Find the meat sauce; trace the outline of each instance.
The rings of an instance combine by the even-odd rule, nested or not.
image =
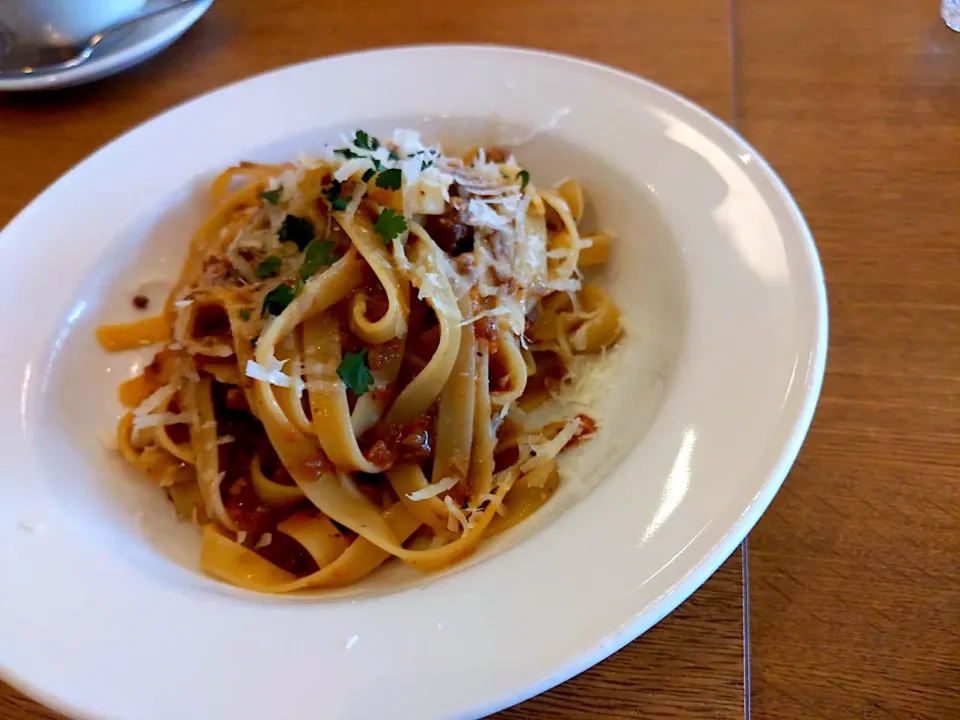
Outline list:
[[[442,250],[452,257],[471,252],[474,248],[474,229],[466,220],[466,204],[461,198],[457,197],[457,183],[451,183],[449,190],[451,197],[451,204],[442,215],[429,215],[424,218],[423,227]]]
[[[390,426],[380,429],[374,428],[371,432],[374,436],[374,440],[364,455],[371,462],[381,467],[389,467],[400,462],[422,462],[432,455],[436,439],[436,410],[434,406],[424,415],[399,426]]]

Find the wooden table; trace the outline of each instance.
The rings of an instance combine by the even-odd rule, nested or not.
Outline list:
[[[326,54],[391,44],[444,41],[499,42],[567,52],[623,67],[676,89],[739,127],[782,174],[805,210],[823,255],[831,297],[831,354],[821,407],[796,468],[750,539],[750,624],[745,624],[744,551],[739,551],[689,600],[639,640],[577,679],[501,714],[502,718],[742,718],[752,713],[758,718],[958,718],[960,600],[957,513],[960,418],[960,288],[958,149],[960,41],[938,22],[934,0],[782,0],[710,0],[486,1],[477,4],[372,0],[366,3],[220,0],[192,31],[161,56],[120,76],[83,88],[44,95],[0,98],[0,225],[76,162],[119,133],[180,101],[256,72]],[[0,684],[0,720],[58,717]]]

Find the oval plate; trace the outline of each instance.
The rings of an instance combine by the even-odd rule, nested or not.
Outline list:
[[[768,165],[736,134],[692,103],[658,86],[619,71],[567,57],[506,48],[431,46],[346,55],[298,65],[243,81],[182,105],[142,125],[95,153],[41,194],[0,235],[9,272],[0,292],[5,338],[0,399],[0,670],[6,680],[48,704],[78,718],[257,720],[264,718],[448,718],[484,715],[541,692],[600,660],[647,630],[697,588],[732,552],[764,511],[793,462],[811,420],[824,370],[827,336],[826,294],[815,246],[796,205]],[[625,363],[595,386],[605,407],[600,432],[566,472],[569,491],[511,536],[495,540],[464,568],[414,582],[402,577],[362,586],[348,599],[284,599],[237,592],[198,575],[195,528],[176,524],[156,489],[131,476],[97,438],[116,416],[115,386],[143,363],[143,355],[106,356],[91,340],[96,322],[121,319],[139,282],[175,274],[203,206],[199,189],[217,171],[241,159],[276,161],[313,150],[358,126],[380,134],[396,126],[418,126],[427,138],[509,142],[541,186],[570,174],[582,180],[594,222],[619,238],[604,282],[630,317]]]

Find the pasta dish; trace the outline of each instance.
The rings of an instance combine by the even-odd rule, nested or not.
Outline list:
[[[179,516],[202,526],[201,568],[208,574],[245,589],[273,593],[353,584],[393,557],[422,572],[443,569],[469,556],[483,539],[510,528],[542,507],[559,485],[558,454],[597,431],[593,418],[573,413],[534,428],[529,415],[583,370],[578,361],[613,346],[621,335],[620,312],[602,288],[583,281],[582,269],[606,263],[611,244],[607,234],[580,234],[584,200],[576,180],[541,188],[508,151],[487,146],[458,157],[421,142],[418,133],[398,129],[388,143],[360,130],[317,156],[282,165],[243,163],[227,169],[212,182],[212,212],[193,237],[183,269],[160,313],[130,323],[100,326],[97,338],[108,351],[162,344],[149,366],[118,389],[127,411],[116,428],[122,457],[166,491]],[[147,297],[136,296],[134,306],[149,311]]]

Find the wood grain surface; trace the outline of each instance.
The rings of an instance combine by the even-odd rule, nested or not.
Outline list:
[[[688,96],[723,118],[732,116],[730,22],[728,3],[711,0],[666,1],[606,0],[592,4],[570,0],[488,0],[475,4],[428,1],[308,2],[300,0],[218,0],[208,14],[174,46],[157,57],[121,75],[85,87],[32,96],[0,95],[0,225],[6,224],[32,197],[96,148],[153,115],[191,97],[255,73],[323,55],[388,45],[428,42],[492,42],[554,50],[598,60],[649,77]],[[724,720],[744,717],[744,649],[742,556],[739,550],[695,595],[642,638],[598,666],[554,690],[503,713],[503,718],[715,718]],[[0,684],[0,720],[33,720],[59,717]]]
[[[960,353],[960,37],[941,23],[936,0],[845,0],[841,2],[779,2],[738,0],[736,24],[737,87],[741,130],[780,173],[803,209],[819,246],[827,280],[832,327],[825,385],[813,426],[792,474],[750,537],[750,584],[754,717],[765,720],[823,718],[960,718]]]

